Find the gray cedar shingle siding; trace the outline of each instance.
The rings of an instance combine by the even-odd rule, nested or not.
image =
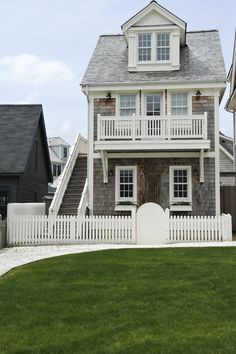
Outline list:
[[[199,184],[199,158],[160,158],[146,159],[109,159],[109,164],[108,169],[113,169],[113,176],[109,177],[108,183],[104,185],[103,180],[102,164],[100,159],[94,159],[94,215],[115,215],[115,166],[137,166],[137,180],[138,206],[148,202],[155,202],[161,205],[164,209],[169,207],[169,166],[179,165],[192,166],[192,197],[193,211],[188,213],[188,215],[215,215],[215,175],[214,158],[204,158],[205,167],[205,183]]]
[[[226,75],[225,68],[220,41],[219,34],[215,29],[210,31],[187,32],[186,37],[186,46],[181,48],[181,68],[179,71],[165,72],[142,72],[132,73],[128,72],[128,52],[126,43],[123,35],[116,35],[100,36],[96,47],[82,81],[81,85],[98,85],[118,83],[158,83],[165,82],[163,83],[173,82],[178,83],[191,82],[226,81]]]

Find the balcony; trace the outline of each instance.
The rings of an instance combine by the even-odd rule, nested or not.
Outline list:
[[[159,150],[206,150],[210,148],[210,142],[207,138],[207,112],[202,115],[174,116],[134,116],[130,117],[104,116],[98,115],[97,126],[97,141],[95,141],[95,150],[117,151],[132,150],[150,150],[154,151]]]

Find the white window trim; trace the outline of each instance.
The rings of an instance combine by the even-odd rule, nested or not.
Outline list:
[[[137,33],[136,34],[136,48],[137,64],[139,65],[152,64],[161,65],[170,64],[172,61],[172,49],[173,43],[172,45],[173,40],[172,39],[173,33],[171,30],[161,29],[163,30],[147,31],[141,31]],[[139,35],[142,34],[151,34],[151,61],[139,61]],[[169,35],[169,60],[157,60],[157,34],[162,34],[164,33],[168,33]]]
[[[164,115],[165,115],[165,92],[163,91],[142,91],[141,96],[141,114],[142,116],[146,116],[146,96],[148,95],[152,95],[159,94],[161,97],[161,102],[160,100],[161,106],[161,116]]]
[[[155,62],[159,64],[163,64],[172,62],[171,61],[171,32],[167,31],[161,31],[159,32],[155,32]],[[160,34],[169,34],[169,46],[167,47],[158,47],[157,44],[157,35]],[[169,48],[169,59],[167,60],[158,60],[157,57],[157,48]]]
[[[121,92],[117,94],[116,99],[116,116],[119,117],[120,117],[120,96],[123,95],[134,95],[136,96],[135,101],[136,99],[136,112],[135,116],[139,116],[139,94],[136,92]],[[133,117],[131,116],[126,116],[129,117]],[[124,115],[123,117],[125,117]]]
[[[171,91],[173,90],[169,91],[168,90],[167,97],[167,113],[168,115],[172,115],[172,94],[179,93],[186,93],[187,95],[188,110],[187,115],[193,115],[192,114],[192,93],[184,90],[175,90]],[[186,116],[186,115],[183,115],[183,117]]]
[[[115,202],[116,204],[128,202],[128,203],[137,204],[137,166],[116,166],[115,171]],[[120,198],[120,171],[122,170],[132,170],[133,172],[133,198]]]
[[[174,166],[170,166],[169,169],[169,189],[170,209],[173,210],[192,210],[192,170],[191,166],[181,166],[178,165]],[[174,179],[173,181],[174,174],[174,170],[181,170],[183,169],[187,170],[188,186],[188,196],[186,199],[185,197],[181,198],[175,198],[174,195],[174,187],[173,189],[174,183]],[[184,202],[189,203],[189,205],[182,205],[180,204]]]
[[[137,33],[137,46],[136,44],[137,52],[137,60],[138,64],[149,64],[153,62],[153,34],[154,33],[146,31],[148,32],[141,32]],[[147,34],[151,35],[151,60],[147,60],[145,61],[141,60],[140,62],[139,57],[139,35],[141,35],[142,34]]]
[[[143,106],[144,115],[147,116],[147,96],[158,95],[160,95],[160,116],[164,115],[163,114],[163,97],[164,97],[162,92],[149,92],[151,93],[147,92],[149,93],[145,93],[144,98],[144,108]],[[153,116],[154,117],[159,117],[157,116]],[[149,117],[153,117],[151,116],[149,116]]]

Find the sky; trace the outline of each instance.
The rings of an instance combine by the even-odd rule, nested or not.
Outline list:
[[[150,2],[145,0],[89,0],[0,0],[0,104],[7,104],[42,104],[48,136],[60,136],[72,144],[78,132],[87,136],[87,104],[86,97],[81,93],[80,83],[100,34],[114,34],[121,33],[121,25]],[[232,61],[233,44],[236,21],[236,0],[160,0],[160,4],[188,23],[188,31],[214,29],[218,29],[220,33],[227,74]],[[228,95],[227,91],[221,104],[220,115],[220,128],[223,133],[232,136],[232,114],[225,112],[224,107]]]

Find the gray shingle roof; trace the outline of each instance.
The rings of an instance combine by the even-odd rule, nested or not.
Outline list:
[[[219,81],[226,81],[226,75],[224,61],[218,31],[214,30],[209,31],[187,32],[186,39],[187,46],[181,49],[181,68],[179,71],[165,72],[148,72],[128,73],[128,52],[126,43],[123,35],[116,35],[100,36],[96,47],[82,81],[81,85],[97,85],[125,83],[125,84],[140,83],[150,83],[169,82],[180,83],[194,81],[198,82]]]
[[[229,139],[226,135],[224,139],[224,135],[222,134],[223,136],[220,136],[220,145],[222,145],[226,150],[227,151],[233,156],[233,139]]]
[[[48,145],[51,146],[59,146],[61,145],[70,147],[68,146],[70,146],[65,140],[60,137],[49,137],[48,140]]]
[[[40,117],[42,113],[42,105],[0,105],[0,174],[18,174],[24,172],[35,136]]]

